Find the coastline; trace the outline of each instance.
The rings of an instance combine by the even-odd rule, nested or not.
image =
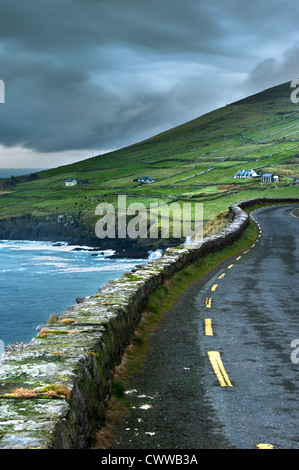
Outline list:
[[[158,238],[153,239],[147,238],[138,239],[126,238],[118,238],[117,233],[115,238],[106,238],[100,239],[96,236],[94,228],[89,226],[81,220],[78,215],[62,214],[53,216],[41,217],[33,216],[29,214],[23,216],[0,220],[0,239],[7,240],[49,241],[54,244],[62,242],[81,247],[90,247],[90,250],[112,250],[115,252],[110,258],[142,258],[147,259],[151,251],[162,250],[177,246],[184,242],[185,238],[164,239]]]
[[[66,242],[55,243],[42,241],[16,240],[1,240],[1,265],[0,274],[2,289],[2,296],[0,326],[0,339],[5,349],[13,343],[27,342],[31,340],[47,322],[52,313],[60,314],[73,303],[77,303],[95,294],[100,287],[110,280],[118,278],[125,272],[129,272],[138,265],[147,263],[147,259],[141,258],[117,258],[113,250],[101,250],[87,246],[70,245]],[[14,349],[20,346],[14,345]]]

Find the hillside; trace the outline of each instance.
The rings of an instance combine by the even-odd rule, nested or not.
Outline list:
[[[95,206],[101,202],[112,203],[117,209],[117,195],[127,195],[127,203],[140,202],[149,207],[149,203],[200,202],[204,204],[204,219],[206,223],[234,202],[258,196],[271,197],[293,197],[299,194],[296,180],[299,176],[299,106],[290,101],[291,90],[289,82],[267,90],[221,108],[134,145],[72,164],[40,172],[32,177],[25,175],[17,179],[14,186],[2,184],[0,195],[0,218],[7,220],[21,216],[53,219],[66,214],[78,223],[85,223],[90,230],[98,219],[95,215]],[[251,179],[233,178],[240,169],[254,169],[259,176]],[[261,175],[266,172],[279,176],[279,182],[261,182]],[[141,183],[135,180],[144,176],[155,178],[155,183]],[[71,187],[65,187],[66,178],[77,179],[78,185]],[[7,233],[0,230],[2,237]]]

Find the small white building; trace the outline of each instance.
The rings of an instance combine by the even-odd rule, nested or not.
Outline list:
[[[156,181],[157,180],[151,177],[145,176],[143,177],[141,177],[137,179],[138,182],[147,183],[152,183]]]
[[[235,178],[251,178],[256,177],[259,175],[252,169],[250,170],[239,170],[234,177]]]
[[[66,179],[65,182],[65,186],[73,186],[77,185],[77,180],[73,179]]]
[[[274,174],[272,173],[264,173],[261,178],[261,181],[264,182],[273,182],[274,180]]]

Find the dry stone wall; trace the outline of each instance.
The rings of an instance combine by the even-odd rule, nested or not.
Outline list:
[[[97,429],[104,423],[106,403],[110,396],[113,368],[120,362],[124,349],[129,342],[151,295],[164,281],[175,273],[208,254],[219,250],[233,243],[240,237],[249,224],[249,216],[241,209],[254,204],[268,202],[293,202],[299,199],[268,200],[262,198],[242,202],[229,207],[230,223],[224,230],[212,236],[174,248],[168,248],[160,259],[138,267],[130,273],[125,273],[119,280],[111,281],[101,287],[95,296],[82,299],[79,303],[70,307],[61,315],[55,318],[51,317],[49,322],[31,342],[18,344],[6,352],[6,356],[0,365],[0,449],[26,449],[30,448],[63,449],[86,448],[94,437]]]

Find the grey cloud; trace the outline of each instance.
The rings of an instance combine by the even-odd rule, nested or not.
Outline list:
[[[6,104],[0,106],[0,144],[7,146],[21,145],[42,152],[56,152],[72,149],[114,148],[127,145],[184,122],[233,100],[237,92],[244,94],[274,85],[281,78],[294,72],[293,60],[299,47],[290,48],[288,41],[298,33],[293,9],[297,8],[296,0],[289,0],[287,8],[284,1],[253,0],[249,2],[233,0],[208,2],[172,0],[52,0],[47,2],[35,0],[11,0],[1,5],[0,52],[0,77],[6,84]],[[282,50],[288,50],[283,55],[269,60],[269,50],[274,49],[278,41]]]
[[[256,65],[249,75],[245,83],[246,88],[251,92],[258,89],[262,90],[271,86],[289,81],[299,77],[299,43],[297,43],[286,50],[280,59],[278,59],[271,57],[264,60],[260,63]]]

